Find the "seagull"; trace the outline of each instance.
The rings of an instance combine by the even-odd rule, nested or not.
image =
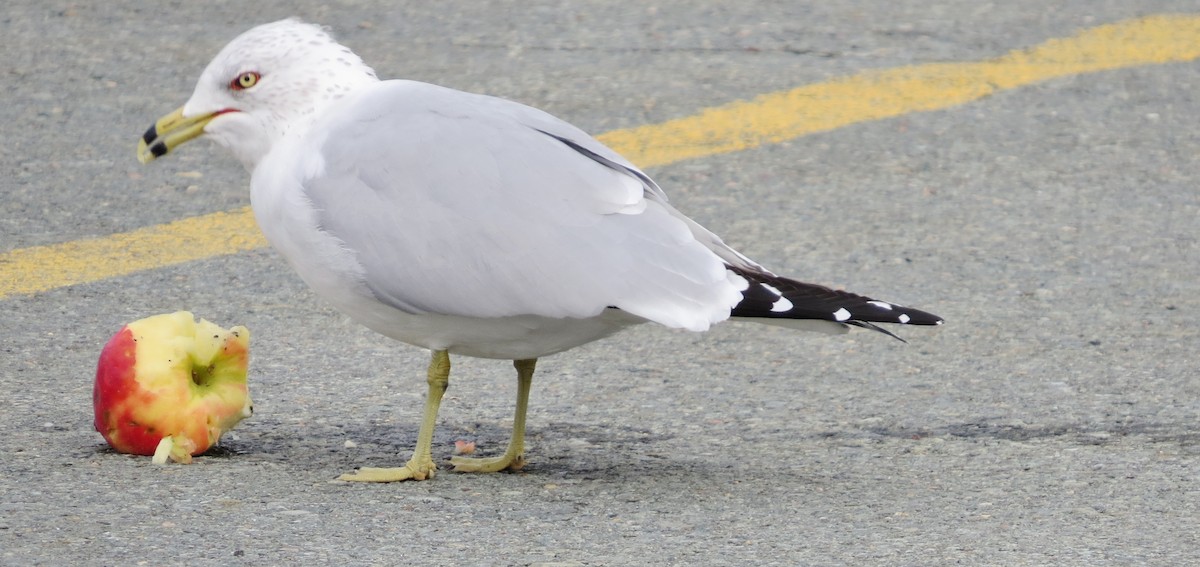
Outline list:
[[[536,360],[647,322],[699,332],[730,318],[804,330],[840,334],[855,326],[896,336],[876,324],[939,325],[944,321],[931,313],[776,275],[725,244],[723,240],[671,206],[664,191],[642,170],[577,127],[537,109],[512,101],[409,80],[383,80],[352,51],[336,42],[324,28],[293,18],[253,27],[230,42],[204,70],[187,104],[158,120],[142,135],[137,156],[145,164],[189,141],[204,136],[227,148],[251,174],[251,205],[264,236],[314,292],[355,321],[390,338],[431,351],[424,412],[412,458],[402,467],[361,469],[338,478],[348,481],[381,482],[431,479],[437,472],[431,447],[438,409],[449,380],[450,354],[513,361],[519,384],[512,433],[504,455],[488,458],[453,457],[455,471],[492,472],[523,467],[526,411]]]

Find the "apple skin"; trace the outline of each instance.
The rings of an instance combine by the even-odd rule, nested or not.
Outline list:
[[[220,436],[253,412],[247,384],[250,334],[245,327],[237,326],[227,330],[203,319],[197,322],[191,312],[181,311],[146,318],[128,324],[115,334],[102,349],[97,369],[93,395],[96,428],[110,445],[119,452],[142,455],[154,455],[158,464],[170,460],[186,463],[216,444]]]

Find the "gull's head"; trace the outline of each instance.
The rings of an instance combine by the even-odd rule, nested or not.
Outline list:
[[[229,149],[250,171],[268,153],[274,144],[290,135],[297,135],[307,128],[326,105],[363,85],[377,81],[374,71],[349,49],[339,44],[319,26],[288,19],[256,27],[233,39],[209,64],[202,74],[191,97],[184,106],[158,120],[143,136],[138,148],[138,158],[143,164],[166,154],[187,141],[204,135]]]

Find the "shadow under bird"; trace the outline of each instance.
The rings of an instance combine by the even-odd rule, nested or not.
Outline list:
[[[388,337],[431,350],[427,400],[413,457],[398,468],[363,468],[340,479],[379,482],[432,478],[437,468],[430,452],[436,415],[449,378],[450,354],[514,360],[519,386],[512,435],[504,455],[492,458],[453,457],[454,470],[488,472],[522,467],[526,411],[535,359],[582,345],[646,321],[697,332],[730,318],[821,332],[846,332],[851,325],[889,334],[875,324],[940,325],[943,319],[931,313],[774,275],[671,206],[659,185],[629,161],[576,127],[542,111],[515,102],[407,80],[380,80],[372,69],[320,27],[290,19],[254,27],[229,43],[205,69],[186,105],[156,122],[144,135],[137,154],[144,164],[204,135],[230,150],[251,174],[251,203],[257,222],[267,238],[312,289],[352,319]]]

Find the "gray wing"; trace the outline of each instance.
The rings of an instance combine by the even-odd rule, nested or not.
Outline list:
[[[308,141],[322,162],[303,183],[303,190],[316,209],[320,228],[340,240],[361,265],[365,288],[381,301],[408,312],[483,317],[534,315],[558,318],[594,317],[611,306],[669,326],[699,330],[726,318],[741,297],[725,268],[725,255],[745,259],[725,246],[699,242],[696,236],[721,241],[667,205],[661,189],[629,162],[580,130],[541,111],[509,101],[408,81],[386,81],[330,111],[313,130],[322,134]]]

